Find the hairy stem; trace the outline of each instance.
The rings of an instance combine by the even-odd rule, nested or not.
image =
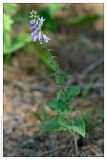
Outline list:
[[[52,60],[52,61],[56,67],[54,70],[54,73],[55,71],[58,75],[59,74],[60,69],[57,63],[57,62],[54,61],[52,56],[46,44],[44,44],[44,46],[48,53],[50,60]],[[78,156],[78,150],[77,143],[77,139],[75,131],[73,131],[74,141],[75,148],[76,156]],[[71,123],[72,126],[72,120],[71,111],[70,107],[68,108],[70,113],[69,115],[69,119]],[[58,89],[61,89],[64,95],[65,91],[64,88],[61,84],[59,87],[58,85]],[[56,82],[57,84],[57,81],[55,78]],[[69,104],[68,103],[68,105],[69,105]]]

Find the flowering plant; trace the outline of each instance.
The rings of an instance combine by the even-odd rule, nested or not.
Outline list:
[[[31,27],[30,29],[34,31],[31,33],[32,38],[34,42],[38,40],[39,40],[40,44],[46,43],[51,39],[44,34],[43,33],[41,29],[42,26],[45,20],[43,17],[39,18],[39,17],[36,12],[37,11],[31,11],[33,12],[29,12],[31,13],[30,18],[33,20],[30,21]]]
[[[63,73],[56,60],[56,57],[52,55],[52,50],[50,49],[48,49],[47,44],[50,39],[50,38],[43,33],[42,28],[43,24],[45,20],[42,16],[40,19],[39,15],[37,15],[36,11],[32,11],[31,13],[30,11],[30,19],[31,17],[30,23],[32,32],[31,35],[33,41],[39,41],[42,46],[47,50],[49,57],[48,63],[53,71],[53,73],[49,76],[55,77],[55,81],[57,86],[56,98],[53,100],[48,102],[48,107],[53,111],[57,112],[58,114],[54,116],[46,122],[42,129],[42,131],[47,132],[54,131],[58,131],[62,130],[64,131],[68,131],[72,134],[73,132],[74,136],[76,150],[76,154],[78,152],[77,150],[77,146],[76,133],[80,134],[81,136],[85,137],[85,126],[84,122],[82,118],[77,116],[75,117],[72,116],[72,112],[71,103],[73,101],[74,97],[78,95],[80,92],[80,87],[78,86],[71,86],[67,88],[64,87],[65,79],[66,75],[67,76],[69,75],[67,73]]]

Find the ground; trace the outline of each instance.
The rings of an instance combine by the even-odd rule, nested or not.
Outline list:
[[[48,76],[49,71],[44,65],[41,61],[36,54],[32,53],[25,49],[20,50],[12,56],[10,63],[4,63],[4,133],[3,131],[4,137],[3,139],[4,143],[4,157],[60,157],[73,157],[77,156],[82,157],[104,157],[104,136],[103,117],[103,113],[99,115],[98,110],[103,110],[103,101],[104,97],[103,90],[103,31],[79,30],[79,31],[69,27],[64,30],[63,25],[52,45],[51,43],[49,47],[53,48],[60,64],[63,69],[73,75],[73,78],[68,78],[66,85],[69,86],[72,84],[76,84],[80,85],[81,89],[81,93],[73,102],[74,115],[85,113],[89,108],[93,109],[94,113],[91,118],[89,116],[88,118],[91,122],[88,126],[85,139],[77,135],[78,143],[78,155],[75,154],[74,140],[73,136],[67,132],[41,133],[38,120],[34,116],[32,112],[37,111],[41,117],[41,109],[45,107],[50,116],[55,115],[52,111],[48,110],[47,104],[48,100],[53,98],[55,94],[56,88],[55,84],[53,79]],[[93,84],[87,92],[84,99],[83,93],[86,89],[88,84],[93,83]],[[101,119],[101,123],[96,124],[93,128],[94,121],[97,122]],[[61,43],[57,43],[59,40]]]

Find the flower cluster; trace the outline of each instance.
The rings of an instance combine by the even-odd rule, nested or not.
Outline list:
[[[30,23],[31,27],[30,28],[32,31],[31,35],[32,39],[34,42],[38,40],[39,40],[40,44],[49,43],[47,42],[51,39],[44,34],[43,33],[41,29],[45,20],[42,16],[41,18],[37,15],[36,11],[32,10],[32,12],[30,12],[30,19],[31,17]]]

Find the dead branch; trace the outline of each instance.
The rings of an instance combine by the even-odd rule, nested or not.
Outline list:
[[[12,85],[15,87],[17,87],[22,90],[26,92],[33,92],[37,91],[38,92],[49,93],[53,93],[56,92],[52,90],[51,87],[41,87],[43,88],[36,87],[33,85],[26,84],[23,82],[19,82],[21,81],[14,80],[13,82],[12,80]],[[93,84],[92,89],[96,90],[100,90],[104,88],[104,86],[103,82],[97,82]],[[79,85],[81,89],[85,89],[87,85],[86,83],[82,83],[84,84],[79,84]],[[70,83],[68,86],[68,83],[65,87],[65,88],[71,85]]]
[[[65,145],[63,145],[59,147],[57,147],[52,150],[43,152],[43,153],[38,154],[38,157],[41,157],[46,156],[53,153],[63,149],[66,148],[72,147],[71,146],[71,144],[67,146]]]
[[[44,93],[50,92],[54,93],[50,88],[46,87],[38,88],[40,87],[35,87],[34,85],[26,84],[23,82],[17,80],[13,80],[12,83],[12,84],[14,87],[18,87],[20,89],[24,91],[30,92],[35,91],[42,92],[46,92]]]
[[[95,69],[95,68],[103,63],[104,63],[104,59],[102,58],[98,60],[87,67],[81,74],[86,74],[90,72]]]

